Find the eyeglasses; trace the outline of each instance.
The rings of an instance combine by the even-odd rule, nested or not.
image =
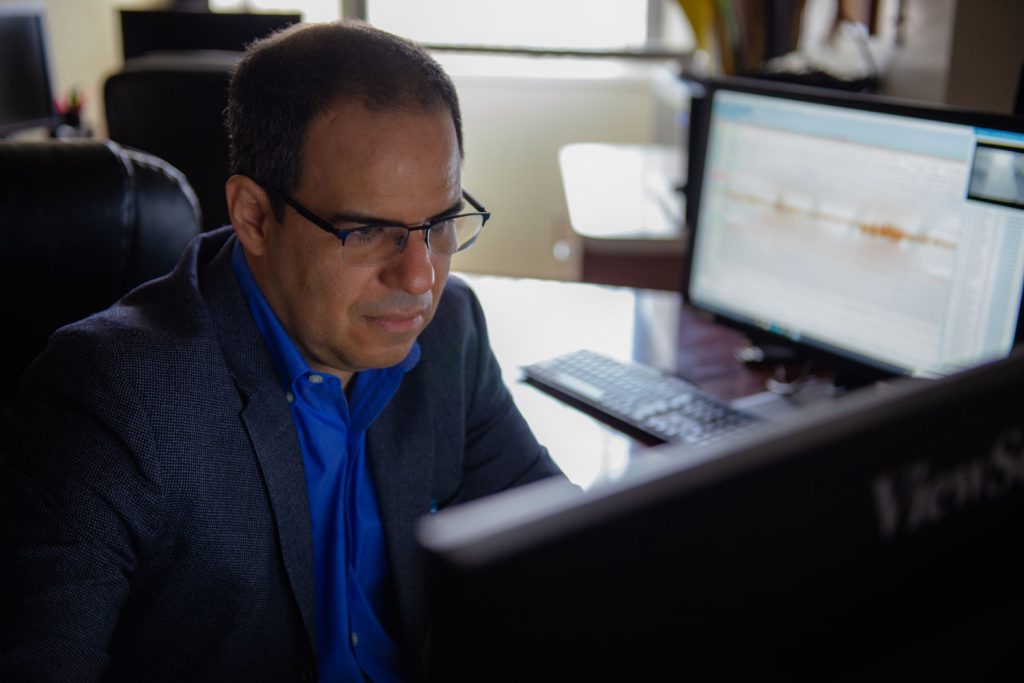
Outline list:
[[[434,255],[447,257],[466,249],[474,243],[491,214],[469,194],[463,190],[462,196],[477,212],[442,216],[414,226],[384,223],[371,223],[350,228],[340,229],[305,207],[285,193],[275,190],[271,190],[301,216],[323,230],[336,236],[343,245],[342,254],[345,262],[357,266],[372,266],[382,264],[404,251],[412,232],[422,231],[429,252]]]

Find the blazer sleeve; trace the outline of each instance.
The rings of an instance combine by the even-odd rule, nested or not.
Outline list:
[[[152,467],[153,444],[145,417],[116,371],[103,373],[95,369],[117,367],[108,362],[118,349],[84,344],[72,334],[58,333],[43,361],[37,361],[23,377],[11,438],[0,460],[0,582],[4,593],[0,639],[0,680],[82,681],[100,679],[109,663],[108,645],[129,590],[137,556],[148,544],[160,520],[158,474]]]

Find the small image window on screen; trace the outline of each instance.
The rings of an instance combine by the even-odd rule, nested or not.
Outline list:
[[[969,182],[968,197],[976,200],[1024,208],[1024,149],[979,144],[975,151]]]

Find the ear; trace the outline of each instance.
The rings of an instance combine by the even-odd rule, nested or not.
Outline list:
[[[246,252],[252,256],[262,256],[266,248],[267,232],[277,224],[268,195],[263,187],[245,175],[232,175],[226,182],[226,196],[229,216],[239,241]]]

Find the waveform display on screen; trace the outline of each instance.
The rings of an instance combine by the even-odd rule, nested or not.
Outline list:
[[[768,207],[779,214],[797,214],[813,220],[820,220],[849,226],[870,237],[885,239],[896,243],[907,242],[928,245],[955,251],[958,245],[954,241],[916,232],[908,231],[894,224],[865,222],[816,209],[788,203],[781,197],[772,200],[750,194],[743,193],[730,188],[726,192],[730,199]]]
[[[1024,191],[1014,194],[1007,169],[1024,154],[1011,156],[1000,146],[979,144],[976,129],[961,123],[928,121],[867,111],[840,112],[805,102],[719,91],[711,115],[689,286],[693,300],[743,322],[765,321],[817,344],[925,375],[960,367],[1005,351],[1014,339],[1024,263],[1024,237],[1017,208]],[[988,180],[994,165],[1002,169],[998,191]],[[986,158],[988,148],[999,151],[1000,159]]]

